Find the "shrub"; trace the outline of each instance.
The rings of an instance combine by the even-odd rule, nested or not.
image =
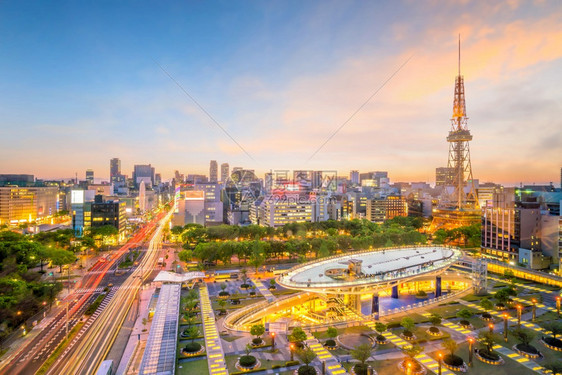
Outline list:
[[[387,325],[388,330],[389,329],[391,329],[400,327],[400,322],[392,322]]]
[[[404,336],[408,337],[412,337],[413,335],[413,333],[412,332],[408,330],[404,330],[403,333]]]
[[[440,332],[439,328],[435,327],[431,327],[430,326],[429,331],[436,334]]]
[[[222,297],[227,296],[231,295],[229,294],[231,293],[224,291],[222,291],[217,294]]]
[[[286,367],[295,366],[293,365],[297,365],[301,362],[295,360],[293,361],[287,361],[285,364]]]
[[[521,343],[516,345],[516,348],[524,352],[532,354],[537,354],[539,353],[537,349],[533,346],[528,344],[523,344]]]
[[[245,367],[250,367],[254,366],[257,362],[257,359],[253,356],[249,355],[245,355],[240,357],[239,362],[240,366]]]
[[[376,338],[377,341],[386,341],[386,337],[382,335],[377,335]]]
[[[489,353],[485,350],[480,350],[478,353],[479,355],[485,359],[493,361],[497,361],[500,358],[498,354],[494,352]]]
[[[459,322],[461,326],[469,326],[470,324],[471,323],[467,320],[460,320],[460,322]]]
[[[368,367],[368,365],[367,364],[363,364],[359,363],[354,366],[354,370],[355,374],[360,375],[367,375]]]
[[[325,341],[325,345],[331,347],[335,347],[336,345],[336,344],[335,340],[331,339],[329,339]]]
[[[263,343],[261,342],[263,342],[261,338],[257,337],[259,338],[254,338],[252,339],[252,343],[255,345],[259,345]]]
[[[558,348],[562,348],[562,340],[555,338],[550,337],[546,337],[542,339],[544,340],[543,341],[550,345]]]
[[[189,353],[193,353],[198,352],[201,348],[201,344],[200,344],[196,342],[190,342],[188,343],[187,343],[184,349],[185,352]]]
[[[313,366],[305,365],[300,367],[299,366],[298,373],[300,375],[316,375],[316,371],[314,367]]]
[[[459,367],[457,366],[462,366],[464,362],[462,358],[458,356],[449,354],[448,354],[444,356],[444,362],[449,365],[452,366]]]
[[[246,283],[242,283],[240,287],[243,289],[249,289],[250,287],[250,285]]]
[[[484,312],[486,313],[482,313],[482,318],[487,319],[491,319],[492,317],[490,313]]]
[[[256,294],[256,292],[252,291],[248,294],[251,296],[255,296]]]
[[[421,290],[419,290],[416,294],[416,296],[421,297],[427,297],[427,293],[425,291]]]

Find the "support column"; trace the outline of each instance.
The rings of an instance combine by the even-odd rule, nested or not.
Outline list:
[[[399,298],[398,289],[398,285],[394,285],[392,288],[392,292],[391,297],[392,298],[398,299]]]
[[[379,297],[378,293],[374,293],[372,297],[372,306],[371,313],[376,321],[377,320],[379,319]]]
[[[441,280],[441,276],[436,276],[435,293],[435,297],[441,297],[442,295]]]

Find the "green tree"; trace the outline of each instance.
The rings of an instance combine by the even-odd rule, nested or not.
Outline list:
[[[472,317],[473,313],[469,310],[465,308],[462,309],[456,313],[456,316],[459,318],[464,319],[468,319]]]
[[[265,328],[263,324],[256,324],[251,326],[250,331],[251,335],[256,336],[256,338],[260,338],[265,332]]]
[[[442,320],[442,317],[438,314],[434,314],[436,313],[432,314],[431,315],[429,318],[430,323],[435,327],[441,324]]]
[[[200,331],[198,327],[193,325],[193,326],[188,327],[185,331],[186,336],[193,342],[196,338],[200,336]]]
[[[222,314],[226,313],[226,311],[225,307],[227,303],[227,301],[223,299],[219,299],[217,302],[221,309],[220,308],[220,313]]]
[[[183,250],[178,253],[178,258],[182,261],[187,263],[191,262],[193,255],[193,251],[191,250]]]
[[[529,346],[532,340],[534,339],[535,335],[529,331],[518,328],[510,332],[523,346]]]
[[[488,354],[491,354],[493,350],[493,346],[495,345],[497,339],[497,335],[487,330],[483,331],[479,331],[478,336],[479,341],[483,344],[484,347]]]
[[[316,354],[312,349],[308,348],[304,348],[296,351],[296,354],[299,359],[307,366],[315,359],[317,355]]]
[[[333,327],[329,327],[326,333],[329,338],[334,338],[338,336],[338,333],[337,328]]]
[[[400,325],[404,328],[405,331],[411,332],[413,329],[415,325],[415,324],[412,318],[406,317],[404,317],[401,321]]]
[[[493,309],[493,303],[487,298],[483,298],[480,302],[480,306],[487,311]]]
[[[365,343],[366,344],[361,344],[354,347],[350,352],[351,356],[355,359],[360,362],[360,363],[364,368],[366,362],[372,355],[373,349],[371,344]]]
[[[289,341],[292,342],[302,342],[306,340],[307,338],[307,336],[305,332],[299,327],[295,327],[289,337]]]
[[[73,263],[76,259],[75,255],[71,251],[55,248],[48,251],[48,256],[52,263],[59,266],[59,272],[62,273],[62,266]]]
[[[453,340],[449,338],[445,339],[444,339],[442,343],[443,348],[449,351],[452,358],[453,357],[454,357],[456,350],[457,352],[458,346],[458,345],[455,340]]]
[[[387,329],[388,328],[387,325],[381,322],[376,322],[375,325],[375,329],[378,333],[382,335]]]

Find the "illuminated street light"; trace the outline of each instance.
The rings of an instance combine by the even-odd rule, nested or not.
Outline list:
[[[503,333],[505,342],[509,341],[508,340],[507,338],[508,330],[508,314],[506,313],[503,314],[504,322],[504,331]]]
[[[561,300],[562,298],[560,296],[556,296],[556,306],[558,317],[560,317],[560,312]]]
[[[441,352],[439,352],[438,355],[438,375],[442,375],[442,358],[443,356]]]
[[[292,343],[291,342],[290,347],[291,361],[294,361],[294,351],[295,345]]]
[[[469,359],[468,364],[471,368],[473,365],[473,347],[474,339],[471,337],[468,338],[469,346]]]
[[[490,333],[493,333],[494,328],[494,324],[491,323],[488,325]]]
[[[271,333],[272,341],[272,349],[276,348],[275,347],[275,332],[273,332]]]
[[[523,309],[522,305],[517,305],[518,317],[518,327],[519,329],[521,325],[521,321],[522,307]]]
[[[536,305],[537,301],[536,299],[532,299],[532,321],[534,322],[536,319]]]

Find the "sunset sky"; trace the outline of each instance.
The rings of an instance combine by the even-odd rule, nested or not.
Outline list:
[[[388,170],[392,181],[434,181],[435,167],[446,166],[454,84],[457,68],[457,37],[462,34],[462,73],[465,77],[468,123],[474,137],[471,146],[474,178],[508,184],[559,182],[562,152],[562,1],[401,1],[231,1],[37,2],[2,1],[0,7],[0,173],[28,173],[43,178],[81,177],[89,167],[100,177],[109,177],[109,158],[120,157],[124,173],[130,175],[134,164],[152,163],[165,180],[177,169],[184,173],[207,173],[210,159],[263,172],[272,169],[335,169],[346,175],[351,170]],[[326,139],[352,115],[411,55],[411,60],[320,152],[307,161]],[[160,63],[253,158],[247,156],[158,68]]]

